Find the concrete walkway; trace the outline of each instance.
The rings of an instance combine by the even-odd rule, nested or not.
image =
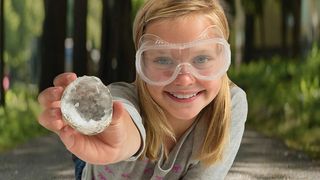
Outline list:
[[[308,179],[312,180],[320,178],[320,163],[311,160],[303,154],[295,151],[289,150],[284,144],[277,140],[265,137],[254,131],[250,130],[246,130],[239,153],[233,166],[226,179],[229,180],[237,179],[235,180],[262,179]],[[47,180],[54,179],[65,180],[74,179],[73,172],[73,166],[70,155],[56,136],[53,134],[48,136],[35,139],[9,152],[0,154],[0,180]]]
[[[37,138],[11,151],[6,153],[0,154],[0,180],[52,180],[50,179],[65,180],[74,179],[73,170],[73,164],[71,158],[71,156],[64,147],[64,146],[55,134],[50,135],[45,137]]]
[[[289,179],[308,180],[313,180],[320,179],[320,161],[316,161],[312,160],[302,153],[288,149],[282,142],[276,139],[266,137],[254,131],[246,130],[240,149],[232,168],[229,173],[226,179],[231,180],[237,180],[241,179],[245,180],[256,179],[278,179],[285,180]]]

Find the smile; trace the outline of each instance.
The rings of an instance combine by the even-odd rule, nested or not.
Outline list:
[[[198,93],[186,94],[180,94],[174,93],[170,93],[171,95],[179,99],[188,99],[196,96]]]

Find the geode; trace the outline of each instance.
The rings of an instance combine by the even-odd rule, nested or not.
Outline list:
[[[111,123],[112,117],[112,97],[110,92],[108,88],[103,84],[99,78],[92,76],[83,76],[78,78],[67,86],[63,93],[61,100],[61,109],[64,120],[71,126],[80,132],[87,135],[92,135],[97,134],[101,132]]]

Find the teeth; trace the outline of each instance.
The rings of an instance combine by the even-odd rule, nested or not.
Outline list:
[[[187,99],[193,97],[197,95],[197,93],[189,94],[179,94],[169,93],[172,95],[177,98],[182,99]]]

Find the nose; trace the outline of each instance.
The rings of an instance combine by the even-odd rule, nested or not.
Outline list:
[[[188,64],[184,64],[186,65],[181,66],[179,72],[179,73],[174,81],[174,84],[178,86],[188,86],[194,84],[196,80],[192,73],[191,72],[189,68],[190,65]]]
[[[185,74],[178,74],[178,75],[174,81],[173,80],[174,85],[179,86],[190,86],[194,84],[196,80],[194,76],[192,74],[188,73],[183,73]]]

